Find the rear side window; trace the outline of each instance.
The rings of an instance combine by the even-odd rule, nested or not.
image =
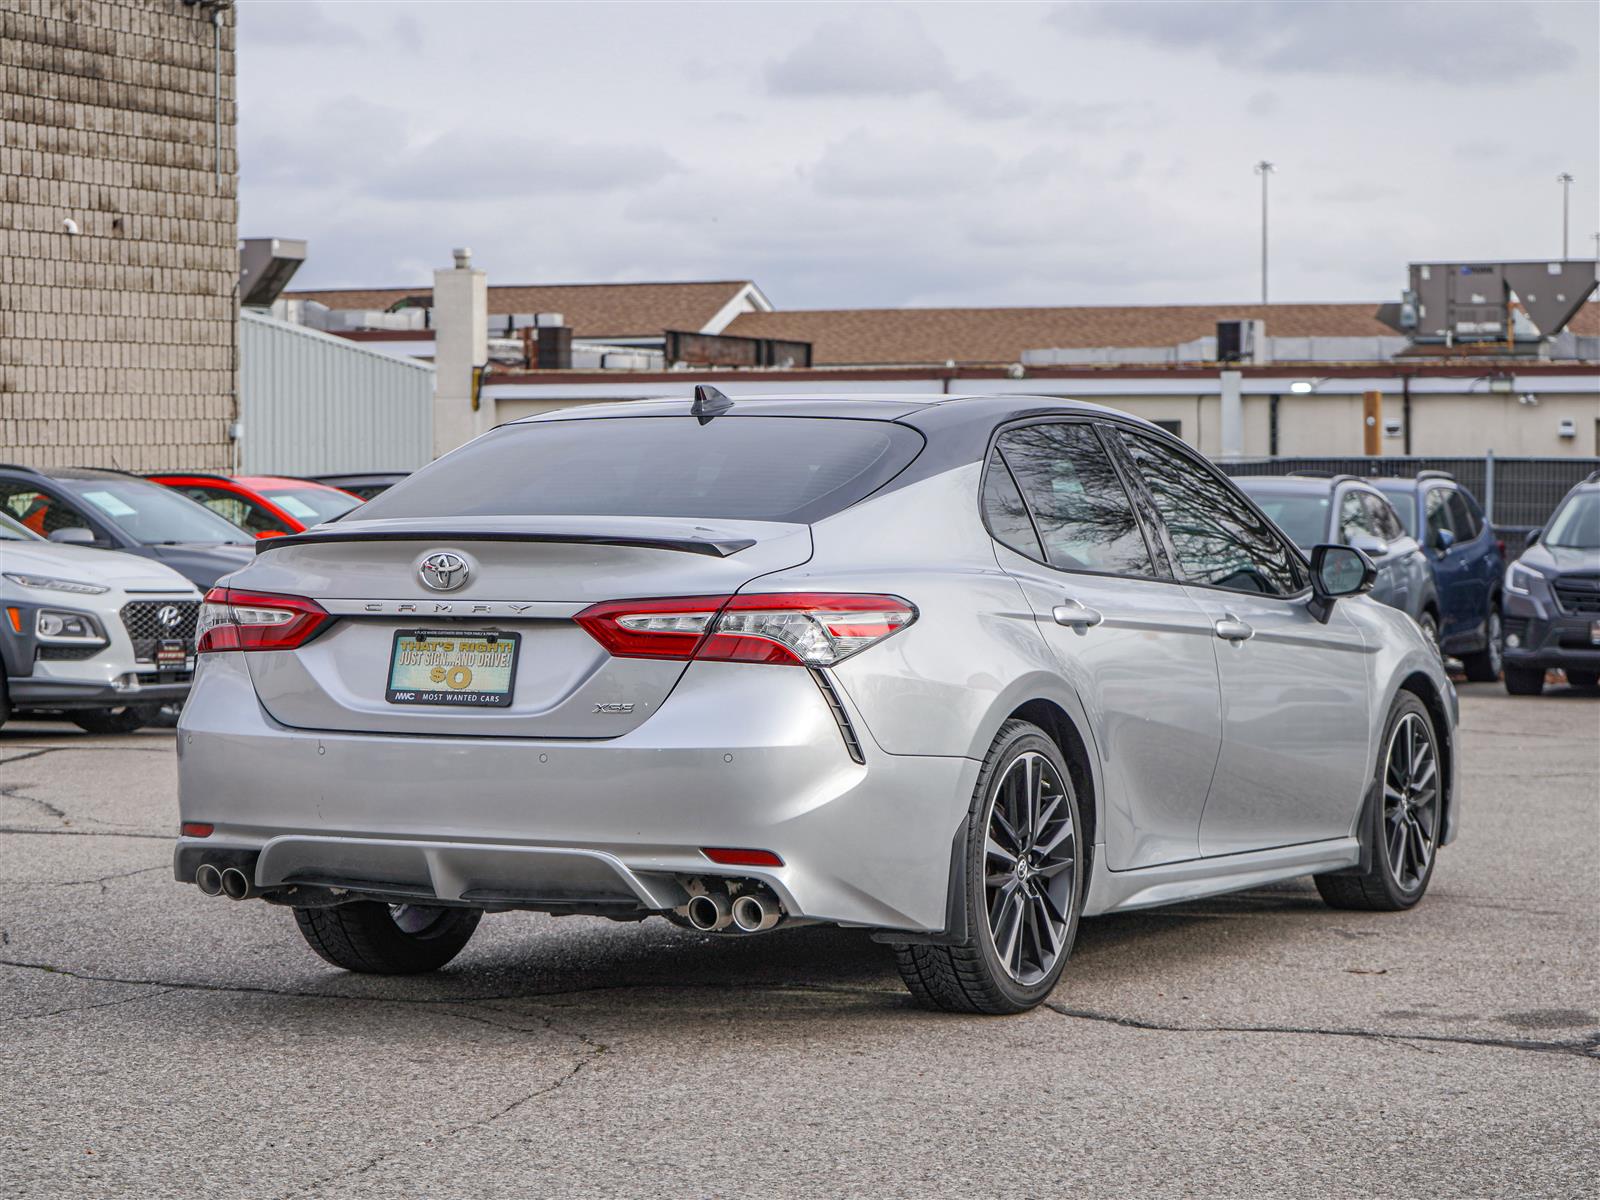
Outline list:
[[[1090,425],[1067,423],[1050,423],[1028,426],[1006,433],[999,439],[998,448],[1020,486],[1044,545],[1045,561],[1060,569],[1145,577],[1155,576],[1149,552],[1130,500],[1106,450]]]
[[[1395,541],[1404,535],[1404,529],[1387,500],[1375,492],[1362,492],[1363,502],[1369,510],[1371,526],[1379,537],[1386,541]]]
[[[1020,553],[1038,560],[1044,559],[1044,553],[1020,492],[1005,462],[997,450],[990,457],[983,488],[983,509],[986,522],[995,539]]]
[[[1482,532],[1482,522],[1475,507],[1461,491],[1450,489],[1447,502],[1457,537],[1462,540],[1473,540]]]
[[[428,466],[368,502],[359,515],[364,519],[458,516],[657,516],[812,522],[851,506],[894,477],[916,457],[924,442],[915,430],[889,422],[832,418],[723,416],[702,424],[694,417],[631,417],[560,420],[507,425]]]

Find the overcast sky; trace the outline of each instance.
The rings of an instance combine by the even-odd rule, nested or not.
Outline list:
[[[1560,253],[1560,171],[1572,172],[1572,255],[1594,256],[1600,223],[1600,4],[1578,3],[1196,3],[708,5],[243,0],[238,8],[242,236],[307,237],[311,251],[296,286],[421,285],[464,244],[495,283],[754,278],[779,308],[1253,301],[1259,293],[1259,158],[1271,159],[1272,300],[1383,300],[1399,292],[1408,260],[1553,258]]]

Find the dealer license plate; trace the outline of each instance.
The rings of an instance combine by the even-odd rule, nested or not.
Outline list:
[[[520,639],[519,633],[454,632],[431,630],[403,630],[394,635],[386,696],[389,703],[450,706],[510,706]]]

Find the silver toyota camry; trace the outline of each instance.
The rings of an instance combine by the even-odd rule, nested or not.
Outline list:
[[[1456,824],[1454,690],[1414,621],[1367,598],[1374,567],[1354,547],[1318,545],[1307,559],[1206,459],[1151,424],[1097,406],[1036,397],[732,399],[703,386],[694,399],[563,410],[501,427],[433,463],[339,522],[259,544],[256,559],[205,596],[195,686],[180,727],[181,829],[175,875],[206,893],[289,906],[312,950],[347,970],[402,974],[440,968],[464,947],[484,913],[522,910],[667,920],[729,937],[818,922],[866,928],[892,946],[911,995],[930,1008],[993,1013],[1023,1011],[1047,997],[1067,963],[1080,917],[1179,902],[1308,874],[1333,907],[1400,911],[1417,903]]]

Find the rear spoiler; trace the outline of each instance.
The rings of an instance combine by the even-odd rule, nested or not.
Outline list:
[[[324,532],[311,531],[258,540],[255,544],[256,554],[265,554],[281,547],[340,543],[405,541],[434,543],[447,542],[508,542],[598,545],[646,548],[707,555],[722,558],[739,552],[755,544],[752,538],[706,539],[638,534],[614,535],[528,531],[499,531],[434,529],[422,530],[331,530]]]

